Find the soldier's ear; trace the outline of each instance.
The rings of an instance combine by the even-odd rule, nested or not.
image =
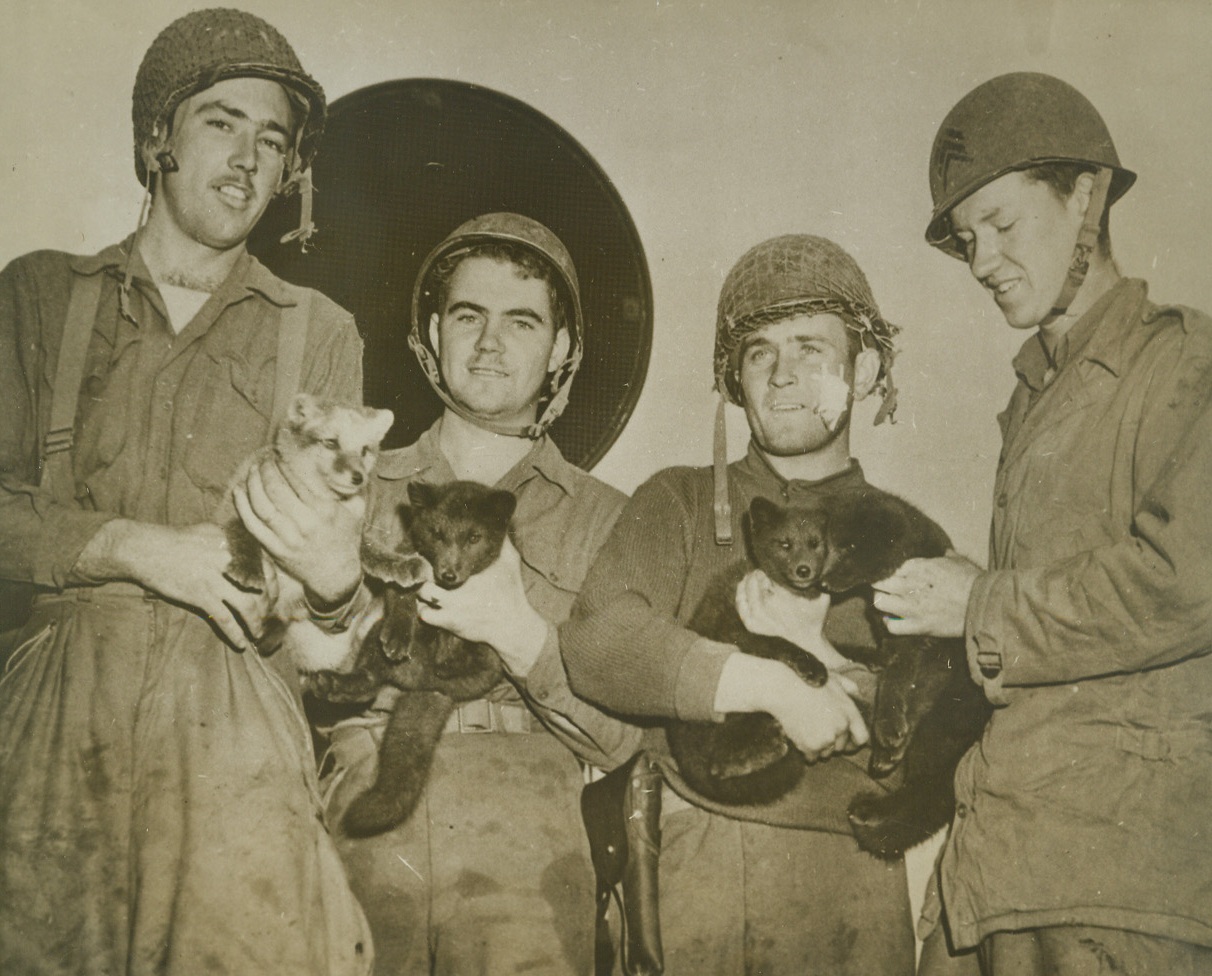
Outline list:
[[[878,380],[881,366],[880,354],[877,349],[864,348],[856,355],[854,363],[854,371],[853,394],[856,400],[862,400],[871,393],[875,387]]]
[[[564,327],[559,329],[555,334],[553,346],[547,368],[548,373],[553,372],[566,361],[571,345],[571,337],[568,329]]]
[[[140,149],[141,159],[148,174],[164,174],[178,171],[179,166],[174,156],[166,133],[162,125],[157,127],[153,135]]]
[[[441,355],[440,344],[440,333],[439,326],[440,318],[439,313],[435,312],[431,314],[429,322],[429,335],[430,345],[435,354],[440,359]]]

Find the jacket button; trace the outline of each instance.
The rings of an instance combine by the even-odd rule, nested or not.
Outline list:
[[[966,816],[968,811],[967,805],[961,802],[957,802],[955,812],[957,817],[962,818]]]
[[[1008,496],[1006,492],[1003,492],[998,495],[996,502],[999,508],[1005,508],[1008,503]]]

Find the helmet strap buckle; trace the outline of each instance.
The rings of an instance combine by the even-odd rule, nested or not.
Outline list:
[[[1065,282],[1050,312],[1040,324],[1046,325],[1065,315],[1085,280],[1089,270],[1090,256],[1097,248],[1101,222],[1106,206],[1106,201],[1111,182],[1112,171],[1101,167],[1095,174],[1089,202],[1082,225],[1079,230]]]

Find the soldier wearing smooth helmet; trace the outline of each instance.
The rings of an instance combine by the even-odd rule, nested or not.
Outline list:
[[[841,638],[874,647],[877,637],[861,600],[795,597],[755,570],[737,588],[737,607],[750,630],[782,636],[810,650],[832,669],[826,686],[810,687],[782,662],[758,658],[690,631],[686,624],[713,581],[745,557],[741,520],[755,496],[786,504],[806,503],[865,485],[862,469],[849,452],[853,403],[875,393],[882,398],[881,420],[894,406],[891,377],[895,328],[881,315],[862,270],[840,246],[819,237],[795,233],[761,242],[741,257],[724,282],[718,305],[714,366],[719,394],[745,410],[752,437],[746,457],[728,465],[718,433],[715,466],[661,470],[634,493],[596,562],[560,639],[575,692],[649,725],[644,791],[659,791],[653,835],[659,845],[659,933],[665,973],[912,974],[914,946],[903,861],[880,861],[858,849],[845,810],[855,791],[872,788],[861,748],[869,736],[852,696],[870,699],[872,674],[838,654],[833,643]],[[812,764],[799,787],[772,804],[723,806],[698,794],[681,778],[658,726],[662,719],[712,721],[729,712],[768,712]]]
[[[945,253],[965,261],[1014,329],[1033,330],[1013,363],[1019,381],[1001,422],[1004,444],[997,475],[988,570],[958,557],[907,562],[876,597],[894,632],[964,636],[972,675],[997,707],[983,739],[956,771],[957,815],[941,861],[942,900],[953,950],[975,947],[985,974],[1190,973],[1212,972],[1212,846],[1205,823],[1212,796],[1212,746],[1206,718],[1212,686],[1212,523],[1206,487],[1212,482],[1212,321],[1199,311],[1150,301],[1145,281],[1123,277],[1112,257],[1107,210],[1133,183],[1134,174],[1122,166],[1102,117],[1080,92],[1048,75],[1021,73],[993,78],[966,95],[943,121],[934,144],[929,173],[934,204],[926,239]]]
[[[339,850],[374,931],[380,971],[396,974],[567,974],[591,972],[593,957],[593,879],[577,805],[585,764],[610,769],[636,751],[638,731],[575,698],[568,688],[555,627],[566,618],[590,563],[623,506],[623,495],[568,463],[545,431],[564,407],[589,331],[583,321],[577,273],[567,248],[549,228],[523,215],[494,212],[460,225],[426,257],[416,279],[410,344],[446,407],[437,422],[413,445],[381,454],[373,478],[368,535],[389,549],[406,542],[398,509],[409,503],[408,484],[471,480],[513,492],[517,499],[510,540],[496,563],[452,591],[427,582],[419,592],[420,614],[426,622],[495,648],[508,677],[486,697],[459,705],[438,745],[425,793],[409,821],[376,837],[338,837]],[[395,692],[388,690],[370,712],[332,729],[327,816],[336,831],[347,805],[374,780],[378,747]]]
[[[298,698],[252,647],[268,597],[229,583],[224,533],[211,522],[240,461],[264,443],[295,390],[361,403],[361,345],[351,316],[322,296],[276,278],[246,252],[245,241],[274,194],[298,187],[308,225],[306,172],[324,121],[325,95],[272,25],[235,9],[189,13],[163,29],[146,52],[133,89],[135,170],[148,192],[136,234],[92,257],[44,251],[16,259],[0,277],[0,576],[36,589],[32,613],[16,639],[0,698],[0,966],[5,973],[157,973],[360,974],[372,968],[370,935],[321,820],[312,751]],[[358,562],[359,515],[343,509],[313,513],[309,544],[289,567],[317,607],[343,598],[331,570]]]

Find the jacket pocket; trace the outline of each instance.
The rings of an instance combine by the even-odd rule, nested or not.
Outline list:
[[[132,374],[137,369],[138,339],[123,335],[115,346],[104,343],[94,343],[90,350],[79,393],[76,440],[76,468],[79,477],[86,482],[112,467],[126,446],[130,426]]]
[[[238,354],[205,352],[199,359],[197,373],[182,390],[184,403],[178,405],[178,435],[184,438],[182,465],[189,479],[199,488],[211,495],[222,496],[241,461],[269,441],[274,377],[273,360],[251,364]]]

